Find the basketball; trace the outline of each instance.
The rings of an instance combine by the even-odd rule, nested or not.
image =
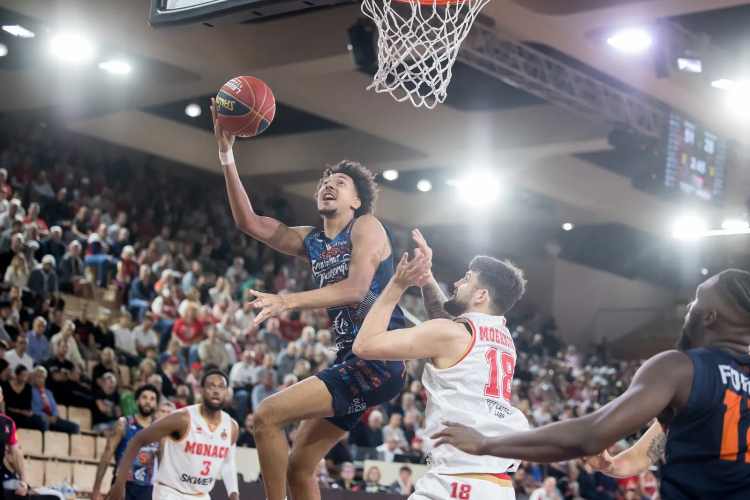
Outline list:
[[[274,118],[276,108],[274,95],[269,87],[262,81],[256,78],[248,76],[240,76],[232,79],[223,86],[216,96],[216,106],[217,118],[221,123],[223,129],[239,137],[252,137],[258,135],[268,127]]]

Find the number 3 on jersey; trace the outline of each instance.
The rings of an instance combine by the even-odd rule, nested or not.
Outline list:
[[[211,461],[203,461],[204,470],[201,470],[200,474],[204,476],[207,476],[210,472]]]
[[[513,357],[510,353],[504,351],[500,353],[498,348],[493,346],[486,353],[485,358],[489,365],[489,380],[485,387],[484,393],[486,397],[498,398],[502,397],[505,401],[510,401],[512,388],[512,381],[515,361]]]

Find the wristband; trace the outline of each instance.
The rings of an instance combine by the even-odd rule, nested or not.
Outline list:
[[[223,166],[225,166],[231,164],[235,162],[232,149],[228,150],[230,151],[224,152],[219,151],[219,158]]]

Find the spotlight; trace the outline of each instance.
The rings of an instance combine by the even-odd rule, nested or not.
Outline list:
[[[737,219],[728,219],[722,222],[722,228],[730,231],[741,231],[746,230],[750,228],[750,224],[746,221]]]
[[[202,111],[199,105],[194,103],[190,103],[192,104],[187,105],[185,109],[185,114],[192,118],[195,118],[201,115]]]
[[[132,68],[127,62],[115,60],[105,62],[98,64],[99,68],[109,72],[109,73],[123,75],[130,73]]]
[[[422,179],[418,181],[417,186],[416,186],[419,191],[423,192],[427,192],[431,190],[432,188],[432,184],[429,180],[425,179]]]
[[[746,89],[750,87],[749,81],[740,81],[728,79],[718,79],[711,82],[712,87],[722,90],[732,90],[741,88]]]
[[[736,87],[727,94],[727,105],[738,115],[741,120],[746,120],[750,117],[748,113],[750,110],[750,93],[747,89],[743,89]]]
[[[619,32],[607,39],[607,43],[613,47],[624,52],[635,53],[645,51],[652,43],[652,38],[645,30],[636,28],[622,31]]]
[[[574,228],[574,224],[570,223],[565,223],[562,225],[562,229],[566,231],[569,231],[573,229]]]
[[[499,196],[501,189],[500,184],[497,178],[489,173],[483,172],[471,174],[459,181],[457,184],[459,195],[464,201],[474,205],[487,205],[493,203]]]
[[[705,276],[708,275],[708,271],[709,272],[707,268],[702,268],[701,273],[701,274]]]
[[[705,234],[707,225],[704,220],[695,216],[688,216],[677,221],[673,229],[672,236],[678,239],[691,240],[699,238]]]
[[[396,170],[387,170],[383,172],[382,176],[385,180],[392,181],[398,179],[399,175],[398,171]]]
[[[80,36],[71,34],[59,34],[53,38],[50,44],[50,49],[53,55],[62,61],[72,63],[81,63],[91,58],[94,52],[94,48],[90,41]]]
[[[6,45],[1,43],[0,44],[0,57],[3,57],[7,55],[8,53],[8,49]]]
[[[35,38],[35,33],[19,25],[5,25],[1,27],[3,30],[12,35],[21,38]]]
[[[677,58],[677,65],[679,70],[690,73],[695,73],[697,74],[702,73],[702,62],[700,59],[688,58]]]

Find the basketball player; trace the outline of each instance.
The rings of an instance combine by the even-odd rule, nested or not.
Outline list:
[[[359,420],[366,408],[387,402],[398,395],[404,384],[406,371],[404,362],[372,362],[359,359],[352,354],[351,346],[368,311],[393,274],[393,244],[389,233],[373,215],[377,190],[372,172],[356,163],[345,161],[326,169],[319,184],[316,198],[318,210],[323,219],[323,231],[312,227],[289,227],[276,220],[256,215],[240,181],[231,151],[234,137],[221,129],[212,106],[215,130],[234,220],[243,232],[283,253],[310,260],[313,276],[320,289],[280,296],[256,292],[255,307],[262,309],[254,321],[255,325],[288,309],[326,308],[336,333],[338,352],[335,365],[264,400],[254,412],[254,427],[261,471],[268,500],[286,499],[287,479],[294,500],[321,499],[314,472],[317,466],[327,453]],[[390,313],[389,329],[404,328],[404,320],[402,310],[395,303]],[[301,421],[290,454],[283,427]]]
[[[226,375],[217,370],[209,370],[201,381],[202,404],[189,406],[171,413],[138,432],[130,440],[121,458],[121,463],[131,464],[143,447],[164,439],[164,453],[157,472],[153,495],[153,500],[194,500],[198,497],[208,499],[220,472],[230,499],[239,500],[238,483],[235,460],[236,441],[239,433],[239,426],[222,409],[228,395]],[[118,474],[106,500],[125,500],[127,474]]]
[[[529,428],[523,413],[509,404],[516,356],[515,348],[503,316],[523,294],[525,285],[522,271],[508,262],[481,255],[473,259],[465,276],[456,283],[453,297],[442,304],[445,315],[456,319],[434,319],[401,331],[386,331],[391,311],[408,286],[422,286],[433,279],[429,272],[431,251],[416,230],[413,238],[419,245],[412,262],[404,255],[393,277],[368,314],[353,346],[354,352],[365,359],[403,360],[427,358],[422,381],[427,393],[426,422],[425,435],[437,433],[442,427],[441,421],[447,419],[461,421],[494,437]],[[428,456],[429,472],[417,482],[415,493],[410,496],[410,500],[487,499],[511,500],[516,497],[508,473],[516,470],[520,462],[503,458],[476,457],[447,446],[434,449]]]
[[[157,388],[152,385],[144,385],[136,390],[135,399],[138,411],[135,415],[127,417],[120,417],[115,424],[99,463],[93,488],[92,500],[101,500],[102,496],[100,490],[101,484],[106,470],[115,455],[116,466],[115,477],[121,474],[126,476],[125,496],[127,500],[150,500],[152,495],[151,480],[153,476],[157,452],[159,447],[158,443],[148,443],[140,449],[137,457],[125,471],[120,469],[121,459],[130,440],[141,430],[148,427],[155,419],[154,415],[157,408],[159,393]]]
[[[732,269],[715,275],[698,287],[695,299],[690,305],[676,350],[656,355],[639,368],[627,392],[591,415],[549,425],[527,432],[492,438],[459,424],[451,424],[434,437],[441,439],[437,444],[450,444],[472,454],[509,456],[519,459],[540,462],[554,462],[586,455],[597,455],[608,446],[634,432],[656,417],[665,431],[664,453],[666,460],[661,483],[661,497],[665,500],[746,499],[750,488],[750,455],[748,451],[750,408],[748,397],[750,390],[750,357],[747,353],[750,342],[750,273]],[[653,461],[662,454],[659,433],[652,429]]]

